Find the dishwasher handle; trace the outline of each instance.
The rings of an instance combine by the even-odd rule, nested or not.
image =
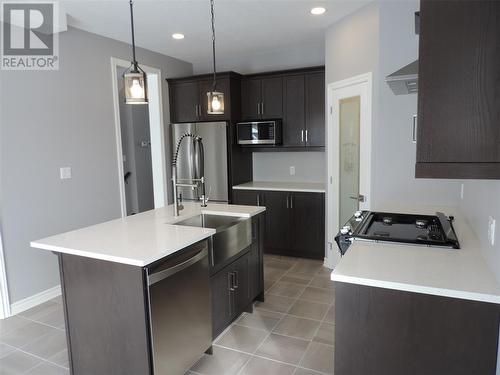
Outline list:
[[[208,250],[205,245],[202,250],[192,257],[180,263],[168,268],[152,274],[148,275],[148,286],[153,285],[171,276],[187,268],[196,263],[204,258],[208,255]]]

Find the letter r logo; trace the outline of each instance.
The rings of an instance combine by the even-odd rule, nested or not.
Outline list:
[[[19,56],[24,55],[52,55],[54,42],[54,11],[52,3],[3,3],[3,54]]]

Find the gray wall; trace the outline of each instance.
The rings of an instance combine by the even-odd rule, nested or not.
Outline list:
[[[51,72],[1,71],[1,143],[0,147],[1,221],[11,303],[58,285],[59,279],[56,257],[52,253],[29,248],[29,241],[119,217],[120,211],[110,60],[111,56],[130,60],[130,49],[127,44],[71,28],[60,35],[60,70]],[[139,48],[138,59],[145,64],[162,70],[163,78],[188,75],[192,73],[192,64]],[[72,166],[73,178],[69,180],[59,180],[59,168],[63,166]],[[167,124],[169,117],[167,85],[163,80],[164,119]],[[170,153],[170,142],[166,142],[168,156]]]
[[[382,208],[386,203],[407,204],[456,204],[458,184],[456,181],[415,179],[414,175],[416,146],[411,141],[412,116],[417,112],[417,95],[395,96],[385,83],[385,76],[418,58],[418,38],[414,33],[413,13],[420,7],[418,1],[384,1],[372,3],[334,25],[326,32],[326,84],[371,71],[373,75],[372,162],[372,208]]]
[[[258,152],[253,154],[253,177],[254,181],[267,181],[320,182],[324,182],[325,166],[325,152],[280,152],[262,153]],[[290,165],[295,167],[295,175],[291,176],[289,172]]]

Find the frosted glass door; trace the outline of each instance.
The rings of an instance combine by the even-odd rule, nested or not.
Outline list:
[[[340,99],[339,104],[340,156],[340,208],[339,212],[340,218],[340,226],[344,225],[359,207],[360,196],[359,191],[360,167],[360,96],[356,96],[350,98]]]

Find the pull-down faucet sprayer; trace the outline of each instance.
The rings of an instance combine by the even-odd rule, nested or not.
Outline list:
[[[201,186],[201,206],[206,208],[208,199],[206,198],[204,171],[204,154],[202,138],[192,133],[185,133],[178,140],[172,162],[172,177],[174,201],[174,216],[179,216],[179,212],[182,208],[179,202],[178,192],[177,194],[178,187],[184,187],[197,188]],[[193,140],[194,152],[193,159],[194,157],[194,178],[190,179],[177,179],[177,162],[182,141],[187,138],[191,138]]]

